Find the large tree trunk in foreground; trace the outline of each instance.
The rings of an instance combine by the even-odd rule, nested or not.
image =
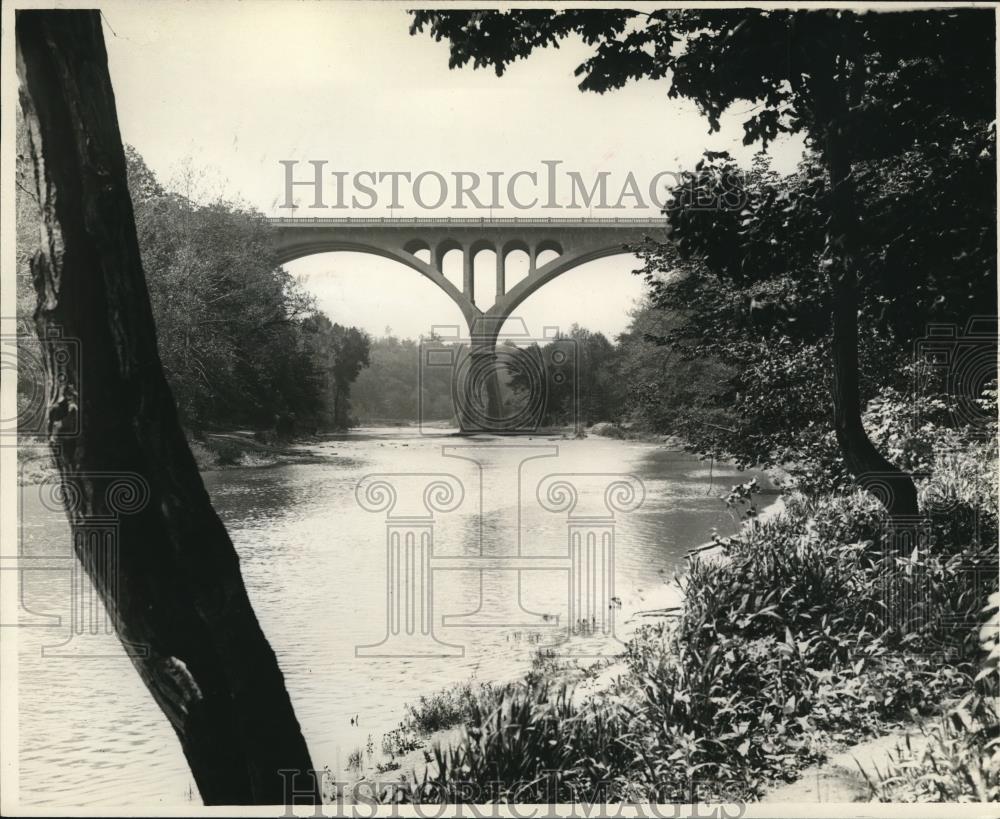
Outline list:
[[[894,519],[914,517],[918,514],[917,492],[912,478],[889,462],[876,448],[866,433],[862,422],[859,378],[858,327],[859,296],[857,262],[854,239],[857,216],[855,186],[847,144],[846,125],[849,112],[843,89],[830,82],[825,101],[830,118],[827,127],[825,157],[830,179],[830,209],[825,252],[831,284],[833,329],[832,342],[833,375],[832,392],[835,434],[847,468],[861,486],[876,495]],[[843,77],[845,67],[842,62],[837,69]]]
[[[158,356],[153,320],[141,263],[98,11],[17,11],[16,32],[22,106],[30,135],[42,216],[42,246],[32,263],[37,296],[36,323],[47,364],[49,440],[69,495],[78,501],[67,505],[77,556],[105,603],[123,643],[133,647],[132,662],[177,733],[204,801],[210,804],[283,804],[286,796],[281,769],[311,770],[311,761],[276,660],[249,603],[233,544],[211,505],[180,426]],[[148,489],[148,502],[137,512],[120,516],[115,561],[103,559],[78,536],[90,522],[115,514],[112,485],[129,473]],[[66,368],[52,330],[79,344],[79,361]],[[61,434],[78,426],[78,436]]]

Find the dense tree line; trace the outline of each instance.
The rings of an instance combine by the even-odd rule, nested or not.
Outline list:
[[[442,344],[434,334],[417,340],[397,338],[388,327],[386,335],[371,340],[370,367],[361,373],[353,387],[351,399],[353,411],[359,422],[368,424],[389,423],[414,423],[421,419],[432,422],[451,422],[455,415],[451,387],[451,367],[427,365],[427,351],[440,348]]]
[[[129,185],[157,329],[161,357],[184,423],[194,429],[222,425],[242,425],[288,433],[349,426],[349,388],[362,368],[368,366],[368,337],[362,331],[334,323],[316,307],[312,298],[275,259],[269,239],[269,225],[261,214],[241,204],[218,199],[201,205],[161,185],[135,150],[127,149]]]
[[[574,325],[570,331],[545,344],[517,345],[510,342],[499,344],[496,360],[506,417],[518,416],[522,408],[531,407],[524,417],[545,426],[587,424],[618,419],[622,410],[615,367],[617,347],[602,334]],[[455,403],[466,399],[454,392],[468,363],[467,345],[448,343],[433,335],[417,340],[399,339],[390,333],[371,342],[371,367],[360,375],[351,395],[355,414],[361,423],[426,421],[456,423]],[[448,352],[437,361],[452,361],[451,366],[435,362],[432,352]]]
[[[203,205],[161,184],[137,152],[126,145],[128,183],[156,327],[161,360],[184,426],[196,434],[209,427],[243,426],[285,434],[310,432],[325,428],[345,428],[352,423],[350,389],[361,370],[369,365],[369,337],[362,331],[330,321],[301,286],[278,262],[271,251],[268,220],[252,208],[217,197]],[[19,318],[30,319],[35,298],[29,264],[38,240],[38,207],[32,191],[26,136],[19,120],[18,127],[17,289]],[[19,394],[22,405],[29,401],[41,374],[36,365],[35,342],[24,335]]]
[[[660,339],[681,321],[646,299],[633,309],[628,328],[614,339],[575,324],[548,342],[520,346],[510,342],[500,344],[497,358],[505,415],[512,418],[525,409],[525,418],[543,427],[588,426],[607,422],[646,432],[679,433],[683,420],[694,407],[709,408],[719,380],[731,372],[721,361],[713,358],[691,360],[666,347]],[[419,340],[401,339],[390,333],[371,342],[371,367],[362,372],[352,390],[352,407],[358,421],[364,424],[433,422],[456,423],[453,374],[463,363],[459,349],[433,336]],[[428,351],[441,351],[454,349],[456,366],[427,366]]]
[[[836,485],[851,478],[830,423],[829,383],[833,366],[830,282],[814,273],[824,265],[823,204],[830,180],[811,153],[793,175],[779,177],[762,158],[742,178],[746,206],[741,212],[678,210],[671,215],[674,241],[668,245],[648,243],[642,251],[654,307],[678,317],[673,327],[653,335],[684,361],[715,359],[726,366],[728,374],[715,380],[706,404],[688,406],[674,419],[679,432],[700,451],[746,463],[794,463]],[[996,375],[995,364],[978,368],[973,380],[952,377],[994,343],[995,328],[988,318],[985,335],[969,321],[996,315],[995,196],[987,179],[995,173],[995,125],[986,121],[957,123],[946,141],[939,132],[894,156],[859,162],[855,167],[859,229],[853,257],[861,270],[858,306],[858,380],[863,422],[874,442],[905,470],[919,469],[919,463],[895,456],[889,437],[913,438],[920,423],[906,405],[923,397],[925,423],[932,399],[939,401],[938,421],[958,402],[980,400]],[[704,161],[700,183],[709,189],[731,174],[733,163],[727,156],[712,156]],[[953,359],[941,348],[936,365],[920,352],[934,326],[953,335]],[[882,423],[889,403],[898,411],[890,429]],[[667,281],[660,274],[666,267],[677,272]]]

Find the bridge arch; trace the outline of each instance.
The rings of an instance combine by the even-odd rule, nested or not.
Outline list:
[[[460,242],[453,239],[444,239],[438,243],[434,249],[434,259],[438,270],[444,273],[444,260],[447,255],[454,251],[458,251],[462,253],[464,258],[464,250]]]
[[[557,255],[563,255],[563,247],[557,240],[551,239],[543,239],[536,245],[536,256],[546,252],[553,252]]]
[[[446,278],[434,265],[419,258],[412,253],[402,250],[397,251],[392,249],[359,242],[329,241],[297,245],[292,249],[277,254],[278,264],[287,264],[305,257],[334,252],[351,252],[372,255],[392,260],[416,271],[433,282],[459,307],[466,322],[471,326],[480,312],[474,306],[468,304],[462,291]],[[419,252],[428,248],[415,247],[415,252]]]
[[[430,245],[425,240],[419,239],[413,239],[406,243],[404,247],[404,251],[412,255],[416,256],[416,254],[422,251],[430,252]]]
[[[493,240],[486,238],[474,240],[468,250],[473,260],[480,252],[487,251],[492,251],[495,253],[497,250],[495,242]]]
[[[500,288],[503,282],[503,271],[502,258],[498,255],[494,243],[488,240],[481,240],[473,243],[469,250],[473,281],[473,302],[480,310],[487,309],[495,303]]]
[[[358,218],[273,219],[276,251],[281,263],[312,254],[341,250],[373,254],[397,261],[431,279],[458,305],[470,328],[481,318],[505,319],[526,299],[555,278],[579,266],[604,257],[626,253],[625,246],[663,229],[666,221],[659,219],[438,219],[386,219]],[[482,250],[493,250],[497,257],[495,302],[485,310],[475,306],[474,259]],[[522,250],[528,257],[528,275],[515,284],[506,278],[510,254]],[[443,274],[443,256],[453,250],[462,252],[462,280],[457,286]],[[541,254],[556,255],[546,260]],[[426,261],[416,254],[427,255]]]
[[[530,248],[527,241],[520,239],[507,240],[503,245],[503,254],[505,257],[512,252],[519,250],[524,252],[530,254]]]
[[[502,324],[525,300],[551,281],[577,267],[599,259],[617,255],[626,255],[630,253],[623,244],[604,248],[596,248],[586,253],[570,256],[559,256],[533,270],[529,275],[505,293],[485,314]]]
[[[591,261],[628,252],[625,246],[638,244],[643,238],[665,228],[665,220],[631,219],[391,219],[359,218],[272,219],[275,254],[282,263],[314,254],[339,251],[365,253],[390,259],[414,270],[435,283],[459,309],[471,334],[471,355],[486,361],[495,361],[495,347],[504,323],[525,300],[557,277]],[[496,298],[486,310],[475,304],[475,256],[486,249],[496,253]],[[512,253],[520,251],[528,255],[528,276],[508,286],[506,269]],[[458,287],[445,276],[443,262],[446,254],[458,250],[462,257],[462,277]],[[499,418],[500,388],[497,375],[487,381],[491,417]],[[426,261],[416,255],[426,255]]]

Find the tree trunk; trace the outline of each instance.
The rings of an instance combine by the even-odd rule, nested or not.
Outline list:
[[[17,11],[16,34],[21,103],[30,136],[42,219],[41,246],[31,265],[38,299],[35,318],[46,361],[49,441],[63,481],[76,555],[94,584],[143,681],[174,727],[205,804],[283,804],[286,800],[284,769],[312,771],[311,760],[275,657],[251,608],[231,539],[213,509],[184,436],[158,355],[154,325],[140,257],[99,11]],[[86,525],[117,512],[114,488],[125,476],[135,492],[146,492],[149,501],[120,516],[112,561],[87,546]],[[305,799],[319,799],[316,778],[303,774],[295,785],[311,785]],[[77,345],[78,359],[65,362],[66,339]]]
[[[917,492],[912,478],[889,462],[874,446],[863,427],[859,380],[858,333],[859,291],[854,237],[856,216],[855,184],[844,130],[849,109],[842,88],[834,87],[828,97],[832,102],[826,133],[825,157],[831,185],[830,210],[826,239],[825,262],[831,280],[833,329],[832,342],[833,375],[832,394],[835,434],[847,468],[861,486],[876,495],[893,518],[915,517],[918,513]]]

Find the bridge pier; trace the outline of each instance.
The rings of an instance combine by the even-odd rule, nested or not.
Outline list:
[[[455,398],[456,412],[462,432],[470,434],[478,432],[504,432],[505,411],[499,376],[499,364],[496,348],[499,326],[490,331],[484,328],[482,320],[476,319],[470,327],[470,339],[469,360],[466,366],[454,374],[462,380],[456,387]]]
[[[463,260],[463,293],[470,302],[475,304],[474,254],[471,252],[471,248],[466,246],[462,248]]]

